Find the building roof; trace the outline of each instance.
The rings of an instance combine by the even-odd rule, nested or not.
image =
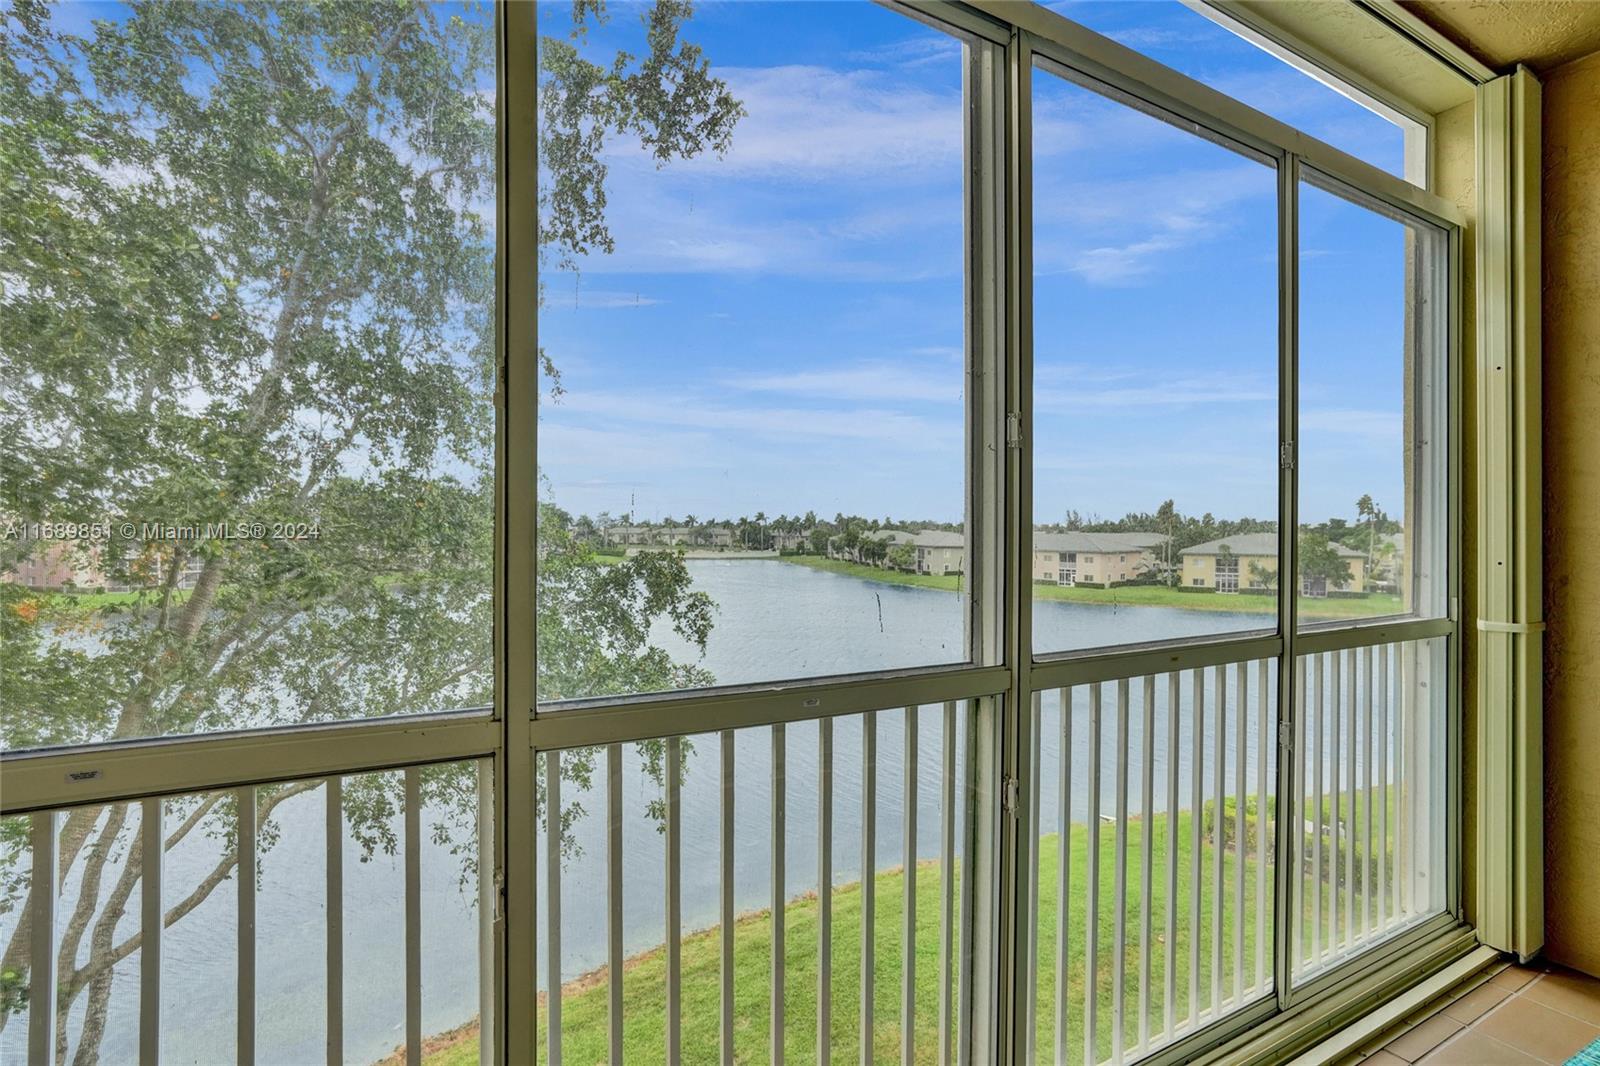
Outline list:
[[[965,548],[964,534],[937,530],[923,530],[916,533],[912,542],[915,546],[927,548]]]
[[[1226,545],[1232,554],[1239,556],[1277,557],[1277,533],[1273,532],[1239,534],[1210,541],[1184,549],[1179,554],[1183,556],[1194,555],[1216,556],[1221,554],[1221,548]],[[1364,553],[1334,542],[1329,542],[1337,554],[1346,558],[1365,558]]]
[[[1094,532],[1072,531],[1064,533],[1034,532],[1033,543],[1034,551],[1077,552],[1136,552],[1160,546],[1168,540],[1167,535],[1150,532]]]

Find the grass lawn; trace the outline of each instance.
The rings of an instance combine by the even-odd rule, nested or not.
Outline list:
[[[1198,962],[1200,1007],[1211,1004],[1214,848],[1203,842],[1199,916],[1195,916],[1188,873],[1193,844],[1191,816],[1185,811],[1178,816],[1178,891],[1174,902],[1166,898],[1165,871],[1169,841],[1163,816],[1152,821],[1151,965],[1145,1003],[1156,1028],[1164,1019],[1165,925],[1168,903],[1177,905],[1175,1017],[1188,1013],[1191,943]],[[738,1062],[757,1062],[769,1059],[770,917],[765,911],[742,916],[735,928],[735,1042]],[[894,868],[876,876],[874,1024],[875,1059],[893,1060],[899,1057],[903,872]],[[788,904],[786,915],[785,1051],[793,1061],[810,1061],[815,1046],[818,903],[813,895]],[[687,1061],[716,1061],[719,1036],[719,929],[684,936],[682,944],[682,1042]],[[832,1046],[836,1058],[854,1061],[859,1032],[860,885],[839,886],[833,895]],[[915,1058],[920,1062],[937,1062],[940,866],[926,862],[918,867],[917,897]],[[627,960],[624,976],[624,1061],[659,1061],[664,1039],[664,953],[658,948]],[[1070,830],[1067,967],[1068,1047],[1083,1048],[1089,827],[1079,825]],[[1056,955],[1058,836],[1041,839],[1038,937],[1037,1038],[1042,1057],[1053,1057]],[[568,1061],[587,1064],[606,1061],[608,1026],[607,973],[602,970],[568,983],[562,997],[563,1052]],[[1102,1057],[1111,1053],[1115,922],[1115,826],[1103,823],[1100,834],[1099,964],[1094,975],[1098,1006],[1096,1038]],[[1125,1041],[1137,1041],[1140,998],[1141,869],[1144,823],[1132,818],[1128,824],[1127,939],[1125,951]],[[1223,954],[1214,961],[1224,1001],[1233,996],[1234,888],[1238,857],[1231,848],[1224,852]],[[439,1043],[425,1059],[436,1066],[477,1062],[477,1030],[467,1025]],[[1255,922],[1245,920],[1243,985],[1255,982]],[[1255,860],[1246,860],[1244,914],[1255,915]],[[544,1033],[547,1008],[542,999],[537,1010],[540,1033]]]
[[[1276,596],[1232,595],[1187,592],[1163,586],[1129,586],[1106,588],[1034,584],[1034,599],[1127,606],[1163,606],[1183,609],[1254,613],[1269,617],[1276,613]],[[888,584],[906,585],[958,591],[963,577],[906,573],[817,556],[784,556],[781,561]],[[1302,597],[1299,605],[1304,618],[1335,619],[1385,616],[1400,613],[1404,608],[1398,596],[1376,594],[1364,599],[1333,599]]]

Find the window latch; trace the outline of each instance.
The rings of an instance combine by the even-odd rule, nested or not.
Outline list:
[[[1006,438],[1007,446],[1011,448],[1020,448],[1022,444],[1022,436],[1020,416],[1015,412],[1006,414]]]
[[[1280,465],[1282,469],[1288,470],[1294,468],[1294,446],[1292,441],[1285,441],[1280,444]]]
[[[1016,778],[1006,777],[1003,782],[1002,797],[1002,810],[1013,815],[1017,812],[1018,792],[1018,782]]]

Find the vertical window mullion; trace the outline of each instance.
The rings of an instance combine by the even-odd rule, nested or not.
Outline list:
[[[531,716],[535,701],[534,582],[534,494],[537,477],[536,409],[538,324],[535,302],[510,296],[537,289],[537,139],[534,107],[537,73],[535,12],[532,4],[496,7],[499,55],[496,286],[496,413],[495,708],[504,726],[495,760],[494,860],[500,886],[495,947],[494,1062],[533,1061],[538,1035],[534,1009],[509,1009],[511,1005],[536,1003],[535,762],[531,742]]]
[[[1294,687],[1296,646],[1298,577],[1297,545],[1299,477],[1298,462],[1298,380],[1299,358],[1298,320],[1299,254],[1298,219],[1300,158],[1287,152],[1278,161],[1279,289],[1279,400],[1280,446],[1279,481],[1279,625],[1282,641],[1277,681],[1279,735],[1277,741],[1276,787],[1277,800],[1273,954],[1276,995],[1279,1009],[1287,1009],[1293,999],[1290,923],[1297,921],[1292,896],[1300,835],[1295,817],[1301,785],[1293,771],[1295,724],[1300,713]]]

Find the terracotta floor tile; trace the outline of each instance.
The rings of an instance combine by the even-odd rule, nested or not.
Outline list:
[[[1484,1018],[1476,1028],[1479,1032],[1548,1062],[1559,1063],[1593,1040],[1600,1037],[1600,1028],[1550,1008],[1524,995],[1514,998]]]
[[[1451,1000],[1448,996],[1442,996],[1436,997],[1404,1017],[1404,1021],[1408,1024],[1414,1025],[1441,1012],[1444,1007],[1448,1006]]]
[[[1405,1066],[1405,1060],[1386,1051],[1381,1050],[1374,1053],[1364,1060],[1363,1066]]]
[[[1484,1035],[1476,1029],[1468,1029],[1422,1060],[1422,1066],[1541,1066],[1542,1061]]]
[[[1489,983],[1514,991],[1522,987],[1539,975],[1538,970],[1520,966],[1511,966],[1497,974]]]
[[[1546,975],[1526,988],[1522,994],[1529,998],[1594,1025],[1600,1025],[1600,981],[1579,974],[1557,971]]]
[[[1410,1025],[1400,1022],[1386,1029],[1359,1045],[1357,1050],[1367,1054],[1371,1054],[1393,1042],[1410,1029]]]
[[[1415,1062],[1463,1028],[1461,1022],[1443,1015],[1437,1015],[1420,1023],[1388,1045],[1384,1049],[1408,1062]]]
[[[1506,989],[1489,983],[1481,986],[1449,1004],[1444,1010],[1444,1014],[1466,1024],[1472,1023],[1493,1007],[1512,994]]]

